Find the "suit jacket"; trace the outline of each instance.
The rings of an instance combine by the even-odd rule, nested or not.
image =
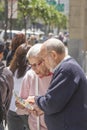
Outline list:
[[[69,58],[63,61],[62,62],[59,66],[59,67],[56,68],[54,73],[50,84],[46,94],[44,96],[40,96],[36,98],[36,102],[39,107],[44,111],[45,115],[45,121],[48,128],[48,130],[87,130],[87,82],[86,77],[82,69],[79,65],[72,57]]]

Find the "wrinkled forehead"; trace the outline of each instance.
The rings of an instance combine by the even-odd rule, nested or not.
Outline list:
[[[46,46],[43,45],[41,48],[41,49],[38,55],[39,55],[42,59],[44,55],[47,54],[47,50]]]
[[[30,63],[36,63],[40,61],[42,61],[42,57],[38,56],[33,56],[28,59]]]

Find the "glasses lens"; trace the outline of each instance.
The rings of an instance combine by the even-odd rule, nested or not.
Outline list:
[[[29,65],[33,68],[37,67],[41,65],[43,61],[41,61],[38,63],[31,64]]]

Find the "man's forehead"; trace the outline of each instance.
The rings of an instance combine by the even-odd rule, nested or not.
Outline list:
[[[41,48],[41,52],[43,53],[46,52],[46,47],[44,43]]]
[[[45,55],[46,53],[46,49],[45,48],[41,48],[41,50],[39,54],[41,56]]]
[[[38,56],[40,56],[43,60],[43,56],[47,53],[46,47],[43,43],[40,49],[40,53],[39,51]]]

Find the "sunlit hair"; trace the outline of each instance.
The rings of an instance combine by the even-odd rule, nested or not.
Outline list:
[[[33,45],[29,50],[27,54],[27,59],[29,59],[31,57],[37,57],[40,51],[42,44],[40,43],[36,43],[38,44]]]
[[[24,34],[20,33],[21,34],[16,34],[12,40],[11,44],[11,48],[13,52],[14,51],[18,48],[17,47],[26,42],[26,38]]]
[[[19,78],[22,77],[25,73],[28,66],[28,62],[26,58],[26,55],[31,46],[26,44],[23,44],[19,46],[16,50],[13,58],[10,65],[10,69],[13,73],[14,74],[17,69],[18,71],[17,77]]]
[[[55,38],[50,38],[52,39],[47,39],[49,40],[45,41],[45,46],[47,50],[48,51],[52,51],[53,50],[57,52],[58,54],[62,54],[65,53],[65,47],[63,43],[61,43],[63,42]]]

